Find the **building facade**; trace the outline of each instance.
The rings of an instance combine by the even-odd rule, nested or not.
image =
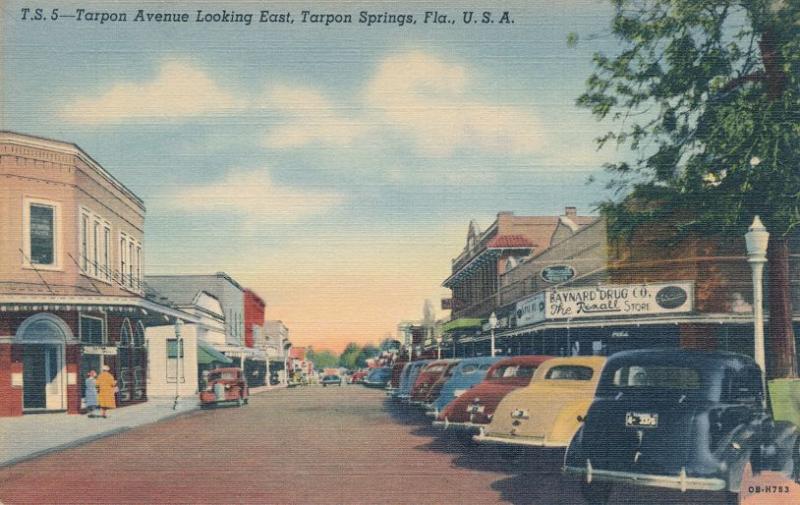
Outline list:
[[[147,399],[147,363],[146,328],[193,317],[143,296],[145,203],[75,144],[8,132],[0,133],[0,237],[0,356],[0,416],[14,416],[29,412],[63,411],[79,413],[86,373],[108,364],[119,383],[119,400],[122,405]]]

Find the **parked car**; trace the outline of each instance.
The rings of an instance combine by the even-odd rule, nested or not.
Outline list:
[[[454,370],[460,361],[456,359],[450,362],[447,367],[437,380],[428,389],[420,401],[419,405],[427,410],[439,396],[443,387],[451,378]]]
[[[363,380],[363,386],[373,388],[385,388],[391,377],[391,368],[387,367],[373,368]]]
[[[206,380],[206,386],[204,390],[200,392],[200,403],[202,408],[225,403],[234,403],[240,406],[244,404],[248,403],[249,389],[242,370],[238,368],[218,368],[209,371]]]
[[[489,423],[493,416],[495,408],[506,394],[513,390],[528,385],[536,369],[552,356],[515,356],[502,359],[493,365],[487,372],[486,377],[481,383],[465,392],[450,403],[441,411],[434,422],[434,426],[462,433],[466,436],[478,433],[481,426]]]
[[[361,383],[362,382],[364,377],[368,374],[368,371],[364,370],[360,370],[353,373],[350,378],[350,383],[353,384]]]
[[[508,393],[500,402],[490,423],[481,429],[480,434],[474,437],[475,441],[503,446],[566,447],[580,426],[579,418],[585,416],[593,400],[602,368],[607,358],[598,356],[574,356],[550,359],[539,366],[529,385]]]
[[[332,374],[330,374],[323,377],[320,382],[324,388],[328,385],[335,385],[342,386],[343,382],[341,376]]]
[[[413,387],[419,374],[424,367],[432,361],[430,360],[419,360],[408,363],[408,369],[405,368],[402,376],[400,386],[395,397],[397,399],[404,402],[408,401]]]
[[[503,358],[497,357],[477,357],[461,359],[457,365],[452,368],[450,376],[443,384],[438,397],[431,403],[426,406],[431,417],[437,417],[439,412],[443,410],[449,403],[472,387],[481,382],[485,377],[487,372],[491,366]]]
[[[565,473],[582,476],[582,490],[586,499],[593,504],[607,504],[614,483],[688,490],[722,491],[730,503],[738,503],[737,495],[743,476],[765,470],[779,471],[797,480],[800,469],[797,428],[791,423],[774,421],[770,412],[765,406],[761,370],[751,358],[733,353],[664,349],[621,352],[610,357],[601,375],[595,399],[568,449],[565,459]]]
[[[395,362],[392,366],[392,371],[390,380],[387,386],[386,391],[387,395],[393,396],[399,388],[402,375],[404,369],[407,362],[401,360]]]
[[[457,361],[445,359],[446,360],[434,360],[421,370],[413,387],[410,394],[409,401],[412,405],[422,405],[425,401],[430,390],[443,375],[451,368],[457,364]]]

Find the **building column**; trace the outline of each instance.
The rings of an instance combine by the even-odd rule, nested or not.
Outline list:
[[[80,345],[67,345],[65,349],[67,380],[67,410],[68,414],[80,414],[82,393],[80,389],[81,382],[78,377],[80,368],[81,353],[81,349]]]

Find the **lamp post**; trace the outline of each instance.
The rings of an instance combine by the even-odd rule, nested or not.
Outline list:
[[[182,345],[182,335],[181,333],[184,322],[180,319],[176,319],[175,325],[176,355],[176,382],[175,397],[173,406],[173,410],[177,409],[179,397],[179,391],[181,371]]]
[[[489,318],[488,323],[490,328],[491,334],[491,357],[495,357],[496,352],[495,339],[495,329],[497,326],[498,321],[495,312],[492,312]]]
[[[755,216],[753,222],[745,236],[747,255],[752,272],[753,288],[754,339],[754,356],[755,360],[762,370],[762,386],[766,373],[764,334],[763,295],[763,285],[762,281],[764,265],[767,261],[766,256],[769,234],[758,216]]]

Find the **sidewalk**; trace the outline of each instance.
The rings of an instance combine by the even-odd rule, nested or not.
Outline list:
[[[69,415],[65,413],[25,415],[20,417],[0,418],[0,467],[9,466],[51,452],[66,449],[87,443],[91,441],[127,431],[136,427],[172,418],[199,409],[198,397],[180,397],[176,409],[173,410],[174,398],[153,398],[144,403],[111,410],[108,418],[90,418],[85,415]],[[251,395],[285,388],[285,385],[250,388]]]
[[[196,397],[183,397],[178,400],[177,408],[173,410],[174,398],[155,398],[139,404],[111,410],[108,418],[90,418],[85,415],[69,415],[65,413],[27,415],[19,417],[0,418],[0,467],[7,466],[50,452],[69,448],[147,424],[177,416],[199,408]]]

